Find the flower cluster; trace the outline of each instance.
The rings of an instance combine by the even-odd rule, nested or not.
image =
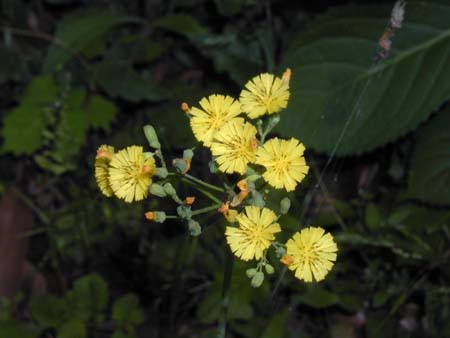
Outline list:
[[[291,72],[288,68],[281,78],[267,73],[257,76],[248,82],[242,91],[238,100],[228,96],[214,94],[199,101],[200,108],[194,107],[190,108],[186,103],[182,103],[182,108],[190,118],[190,124],[195,138],[209,148],[217,163],[219,171],[230,174],[234,173],[245,174],[249,165],[254,164],[265,168],[263,175],[264,180],[273,187],[279,189],[283,188],[289,191],[293,191],[298,183],[302,181],[308,171],[308,167],[303,156],[304,147],[297,139],[283,140],[274,138],[264,142],[266,136],[279,120],[277,115],[282,109],[287,107],[290,95],[289,84]],[[265,131],[259,130],[250,122],[245,120],[242,116],[252,119],[264,117],[265,115],[274,116],[268,123]],[[262,126],[261,119],[258,126]]]
[[[210,150],[213,158],[209,168],[212,173],[239,174],[240,178],[234,186],[216,186],[203,181],[189,174],[194,154],[193,149],[186,149],[181,157],[171,161],[176,173],[168,173],[159,141],[154,128],[148,124],[144,128],[145,135],[153,152],[145,152],[141,146],[130,146],[117,152],[111,146],[103,145],[98,149],[95,164],[95,177],[102,193],[109,197],[114,195],[126,202],[141,201],[149,195],[160,197],[169,197],[177,204],[176,215],[167,215],[162,211],[149,211],[144,214],[147,220],[162,223],[169,219],[178,219],[186,223],[191,235],[198,236],[202,231],[201,225],[193,217],[208,212],[220,212],[229,224],[225,229],[226,240],[232,252],[243,261],[257,260],[257,266],[246,271],[252,286],[257,287],[263,284],[265,273],[272,274],[276,270],[269,262],[267,255],[269,249],[274,247],[276,256],[299,279],[309,282],[323,280],[336,260],[337,246],[332,236],[320,227],[308,227],[296,233],[284,244],[276,241],[276,235],[282,232],[281,216],[289,212],[290,200],[286,197],[280,201],[278,213],[265,206],[271,190],[265,189],[266,183],[274,188],[292,192],[308,173],[309,168],[304,157],[305,146],[296,138],[282,139],[277,137],[267,138],[270,132],[280,120],[280,111],[287,107],[290,95],[289,81],[292,73],[288,68],[281,77],[266,73],[257,76],[247,82],[238,99],[226,95],[214,94],[201,99],[197,106],[190,107],[186,102],[181,105],[182,110],[187,114],[193,134],[198,141]],[[216,204],[192,211],[195,195],[181,199],[170,182],[171,177],[187,183]],[[152,180],[157,176],[163,180],[156,183]],[[156,168],[156,158],[161,164],[161,168]]]

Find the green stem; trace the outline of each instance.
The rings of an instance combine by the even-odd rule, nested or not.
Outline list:
[[[231,284],[233,265],[234,260],[232,254],[228,248],[228,246],[225,247],[226,253],[226,261],[225,265],[223,282],[222,293],[222,303],[218,325],[217,338],[226,338],[227,326],[227,315],[229,300],[229,292]]]
[[[196,210],[195,209],[192,213],[192,216],[201,214],[206,213],[211,211],[216,210],[222,205],[222,203],[218,203],[218,204],[211,205],[211,206]]]
[[[226,192],[226,190],[224,188],[213,185],[205,182],[195,177],[188,174],[184,174],[183,176],[192,181],[206,188],[219,192]]]
[[[183,177],[182,176],[181,180],[186,183],[191,185],[192,186],[201,193],[212,200],[213,202],[217,203],[221,203],[221,200],[209,192],[199,187],[198,185],[191,181]]]

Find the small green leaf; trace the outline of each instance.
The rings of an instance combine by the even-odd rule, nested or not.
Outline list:
[[[68,295],[72,308],[73,318],[76,318],[84,322],[91,321],[97,326],[101,325],[104,319],[104,313],[108,300],[108,288],[106,283],[103,278],[96,274],[86,275],[80,278],[75,281],[73,290]]]
[[[160,18],[153,23],[154,27],[162,28],[175,33],[185,36],[189,38],[195,38],[207,34],[207,30],[193,17],[188,15],[182,14],[174,14],[172,15],[168,15]]]
[[[109,131],[110,129],[110,125],[114,119],[117,112],[116,106],[111,102],[100,96],[93,96],[90,100],[86,108],[88,121],[91,127],[96,128],[100,128]]]
[[[2,136],[4,140],[2,152],[11,152],[16,155],[30,154],[39,149],[43,144],[43,139],[42,135],[48,123],[46,116],[46,112],[52,103],[57,100],[57,89],[51,77],[45,76],[35,77],[26,89],[24,95],[22,96],[20,105],[8,113],[3,121]]]

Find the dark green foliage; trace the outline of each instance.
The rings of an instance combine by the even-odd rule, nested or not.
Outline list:
[[[449,98],[449,65],[450,25],[448,19],[450,15],[450,6],[429,2],[408,1],[405,23],[392,40],[393,45],[390,57],[378,64],[374,60],[378,40],[386,27],[391,7],[383,6],[339,8],[320,19],[308,29],[295,37],[284,57],[283,66],[293,68],[292,91],[292,100],[282,120],[280,130],[286,134],[298,136],[308,146],[320,151],[343,155],[358,154],[372,150],[398,138],[414,129],[445,101]]]

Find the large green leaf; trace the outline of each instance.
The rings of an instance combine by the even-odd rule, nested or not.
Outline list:
[[[131,19],[125,16],[117,14],[107,10],[93,9],[76,12],[65,17],[58,25],[55,35],[56,43],[50,46],[48,53],[43,65],[43,71],[47,73],[54,71],[65,64],[78,53],[88,46],[92,46],[92,42],[96,40],[110,29],[116,25]]]
[[[287,110],[282,115],[280,130],[285,134],[297,136],[308,146],[317,150],[344,155],[365,152],[392,141],[413,129],[450,96],[450,64],[449,60],[450,42],[450,5],[448,1],[440,3],[407,1],[404,26],[396,32],[389,57],[378,64],[373,62],[378,40],[385,29],[389,19],[391,7],[383,6],[368,6],[340,8],[321,18],[305,33],[301,33],[291,42],[290,47],[284,58],[283,65],[293,69],[291,84],[291,101]]]
[[[11,152],[16,155],[26,154],[30,154],[39,149],[43,144],[42,134],[48,123],[46,112],[50,106],[57,98],[57,89],[51,77],[42,76],[44,77],[35,77],[26,89],[24,95],[22,96],[20,105],[7,114],[3,121],[4,126],[2,132],[4,143],[2,148],[2,152]]]
[[[436,204],[450,204],[450,134],[449,130],[450,126],[450,107],[446,107],[448,108],[441,112],[430,123],[420,130],[415,150],[412,159],[409,177],[408,196],[414,198],[429,202]]]

